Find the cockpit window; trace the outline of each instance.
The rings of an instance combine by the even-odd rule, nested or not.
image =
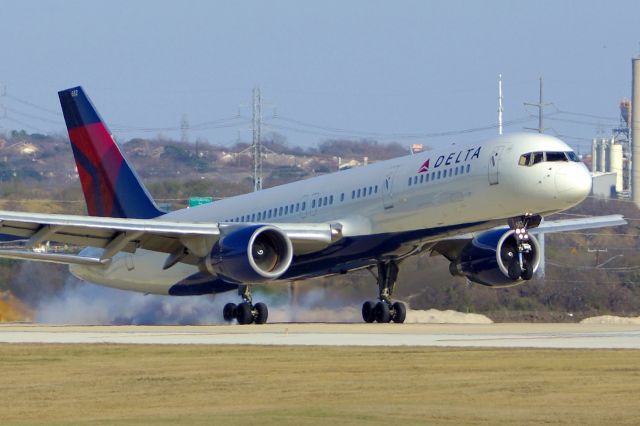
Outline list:
[[[536,152],[534,153],[533,154],[533,160],[530,165],[534,165],[540,163],[544,161],[544,153],[542,152]]]
[[[577,155],[573,151],[563,152],[557,152],[551,151],[549,152],[537,152],[527,153],[520,156],[518,165],[523,166],[532,166],[539,163],[545,162],[565,162],[569,161],[574,162],[581,162]]]
[[[563,161],[565,162],[569,160],[564,152],[546,152],[546,161],[551,162],[559,162]]]
[[[576,153],[574,151],[570,151],[566,153],[570,161],[575,162],[580,162],[580,160]]]

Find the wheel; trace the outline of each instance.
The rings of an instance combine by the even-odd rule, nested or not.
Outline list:
[[[387,303],[380,301],[382,302],[378,302],[375,306],[375,317],[377,322],[382,323],[388,323],[391,319],[389,307]]]
[[[223,316],[224,320],[229,322],[236,318],[236,315],[237,305],[233,303],[226,303],[223,309]]]
[[[508,274],[510,279],[515,280],[519,280],[521,277],[523,271],[522,270],[518,261],[514,260],[509,264],[508,269]]]
[[[525,263],[522,273],[522,275],[521,275],[523,280],[530,280],[533,278],[533,274],[534,274],[533,270],[528,263]]]
[[[398,323],[404,323],[404,322],[406,318],[406,307],[404,303],[400,302],[395,302],[392,306],[394,313],[392,317],[393,322]]]
[[[371,301],[367,301],[363,304],[362,309],[362,316],[364,321],[368,323],[371,323],[375,321],[375,303]]]
[[[239,324],[243,325],[250,324],[253,320],[251,305],[245,302],[238,305],[236,311],[236,318]]]
[[[254,305],[254,309],[256,310],[256,315],[253,321],[257,324],[264,324],[267,322],[268,314],[268,309],[266,304],[262,303],[258,303]]]

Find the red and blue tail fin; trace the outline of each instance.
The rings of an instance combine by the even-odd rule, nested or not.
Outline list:
[[[120,149],[81,86],[58,92],[86,202],[88,211],[91,216],[146,219],[160,216],[165,213],[159,209]]]

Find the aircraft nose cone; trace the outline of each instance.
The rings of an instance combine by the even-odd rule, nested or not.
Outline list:
[[[557,171],[556,176],[556,190],[557,188],[559,198],[570,203],[578,203],[585,199],[591,192],[592,182],[591,175],[583,164],[570,164]]]

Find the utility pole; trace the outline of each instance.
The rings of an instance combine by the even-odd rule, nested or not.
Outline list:
[[[254,184],[254,191],[258,191],[262,190],[262,152],[261,137],[262,115],[262,101],[260,89],[258,86],[253,89],[252,127],[253,141],[252,146],[254,174],[253,178]]]
[[[503,131],[503,105],[502,82],[502,76],[503,75],[499,74],[498,87],[498,131],[499,135],[502,135]]]
[[[532,106],[538,108],[538,128],[526,128],[524,129],[538,131],[538,133],[542,133],[546,130],[543,125],[543,120],[544,108],[550,105],[550,103],[543,103],[543,79],[541,76],[539,79],[539,103],[524,103],[525,106]]]

